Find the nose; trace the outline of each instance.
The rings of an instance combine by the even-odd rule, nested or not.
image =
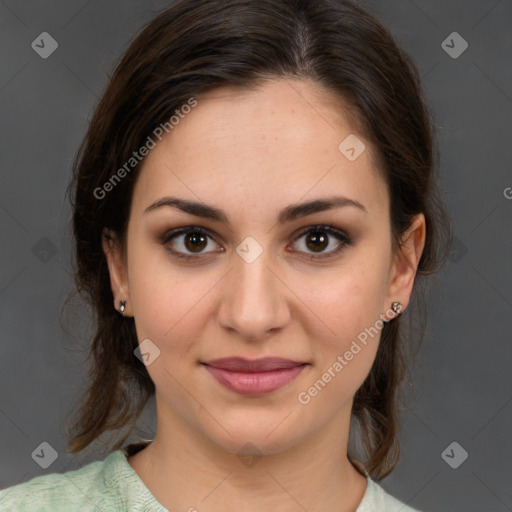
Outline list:
[[[256,341],[265,339],[271,334],[283,329],[290,319],[290,305],[291,293],[284,283],[275,263],[268,251],[264,250],[254,261],[246,260],[237,253],[233,253],[233,266],[223,283],[221,304],[219,311],[219,322],[221,327],[235,333],[241,338],[250,341]]]

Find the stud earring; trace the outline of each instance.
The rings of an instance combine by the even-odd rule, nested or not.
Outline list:
[[[400,313],[401,312],[402,304],[401,302],[393,302],[391,307],[394,313]]]
[[[124,312],[126,307],[126,301],[121,300],[119,303],[119,309],[120,313],[124,316]]]

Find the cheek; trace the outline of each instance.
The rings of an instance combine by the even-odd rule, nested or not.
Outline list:
[[[312,311],[316,333],[315,337],[325,340],[326,344],[339,349],[366,328],[374,324],[379,317],[386,288],[385,271],[376,264],[370,266],[365,264],[355,265],[347,265],[322,277],[318,276],[311,280],[298,280],[294,289],[306,307]]]
[[[349,403],[370,372],[379,346],[381,327],[379,320],[378,302],[359,281],[353,278],[339,279],[335,288],[331,286],[322,294],[318,293],[316,299],[312,298],[312,303],[320,318],[315,321],[316,330],[309,333],[314,353],[315,363],[297,397],[298,402],[306,407],[303,411],[313,422],[321,424],[336,414]]]
[[[179,358],[194,346],[193,340],[198,340],[198,335],[204,328],[203,324],[211,315],[211,311],[205,311],[208,304],[208,292],[213,289],[218,280],[218,274],[195,268],[180,268],[169,261],[169,257],[162,248],[143,243],[132,246],[128,262],[130,291],[138,337],[140,341],[149,337],[164,353],[172,352],[175,359]]]
[[[323,395],[317,401],[330,410],[337,407],[357,391],[369,372],[376,356],[383,324],[380,318],[382,302],[386,287],[386,275],[384,265],[374,261],[371,266],[369,261],[359,260],[359,263],[340,268],[335,278],[316,281],[317,287],[303,285],[300,297],[308,298],[303,302],[316,314],[308,316],[312,319],[308,336],[312,342],[316,364],[308,381],[313,386],[310,396]]]

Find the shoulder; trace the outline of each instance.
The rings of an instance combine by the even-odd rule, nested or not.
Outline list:
[[[5,512],[68,512],[72,511],[91,512],[98,512],[106,510],[125,510],[132,505],[141,505],[148,498],[145,494],[146,489],[141,487],[142,483],[137,481],[136,475],[129,465],[124,454],[120,449],[109,455],[105,460],[93,462],[79,469],[63,473],[53,473],[36,477],[26,482],[9,487],[0,491],[0,511]],[[134,480],[137,485],[132,485]]]
[[[367,476],[367,489],[361,503],[355,512],[421,512],[409,506],[389,494],[379,485]]]

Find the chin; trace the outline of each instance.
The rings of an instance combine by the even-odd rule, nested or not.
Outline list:
[[[245,412],[239,415],[233,415],[229,418],[223,417],[222,428],[217,424],[213,425],[209,422],[208,427],[203,430],[204,434],[219,447],[225,451],[238,456],[269,455],[281,453],[295,446],[308,437],[308,433],[301,430],[305,427],[304,422],[300,422],[302,427],[299,432],[299,426],[291,422],[297,422],[297,416],[292,414],[287,418],[287,414],[283,414],[284,407],[275,418],[267,413],[264,418],[258,417],[253,413]]]
[[[238,457],[255,456],[262,456],[280,454],[294,447],[301,440],[290,438],[290,435],[276,436],[271,440],[264,434],[260,433],[257,434],[250,431],[231,437],[225,437],[221,439],[216,438],[212,439],[221,449]]]

